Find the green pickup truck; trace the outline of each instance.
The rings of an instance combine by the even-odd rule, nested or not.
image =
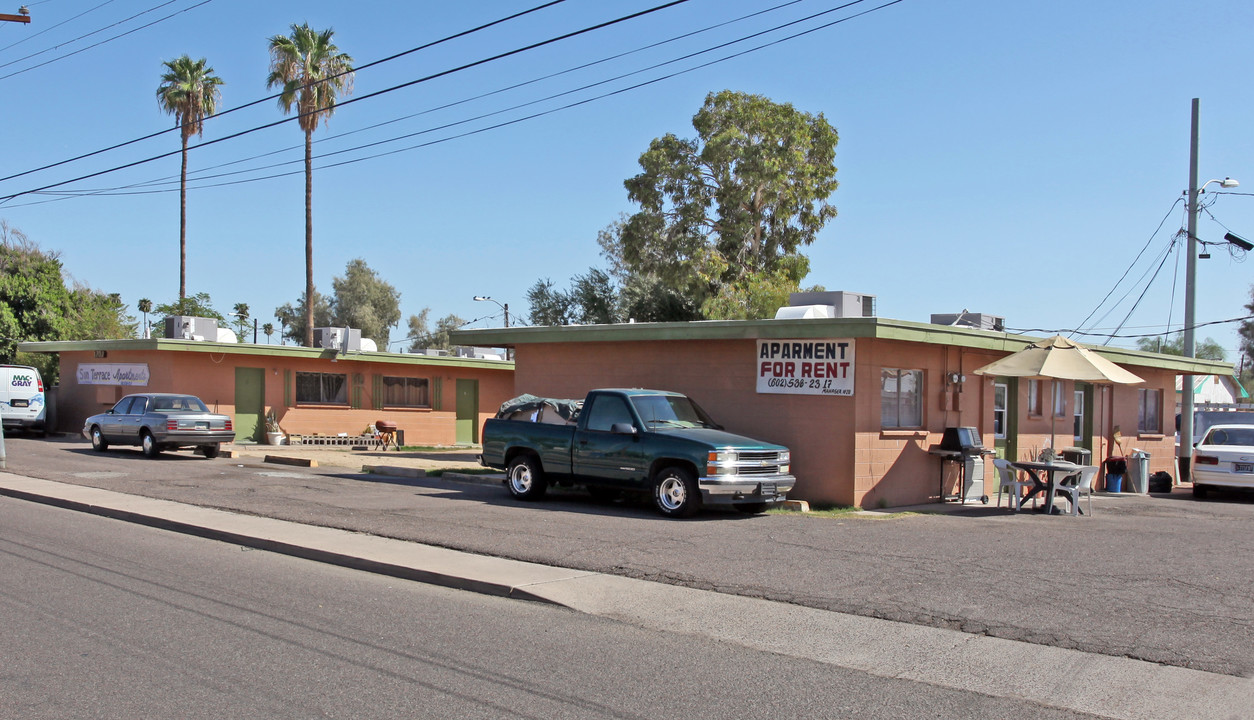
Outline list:
[[[482,465],[507,471],[505,483],[513,497],[526,500],[540,499],[552,483],[583,484],[596,496],[625,491],[649,491],[657,510],[667,517],[688,517],[705,505],[730,505],[743,512],[756,513],[784,500],[796,481],[790,473],[790,453],[788,448],[725,432],[694,402],[680,393],[639,389],[605,389],[590,391],[583,403],[526,396],[503,406],[497,418],[486,421],[482,436]]]

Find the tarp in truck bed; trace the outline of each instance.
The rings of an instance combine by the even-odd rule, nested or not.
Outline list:
[[[501,405],[496,416],[498,419],[507,418],[518,413],[534,413],[546,407],[550,409],[569,423],[575,423],[583,401],[581,400],[546,398],[535,396],[528,393],[509,400]]]

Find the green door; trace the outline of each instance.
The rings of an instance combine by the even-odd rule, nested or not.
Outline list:
[[[238,367],[235,371],[235,405],[234,428],[237,441],[260,441],[264,426],[263,422],[264,408],[264,368],[252,368]]]
[[[478,380],[456,379],[456,443],[474,444],[479,442],[478,429]]]

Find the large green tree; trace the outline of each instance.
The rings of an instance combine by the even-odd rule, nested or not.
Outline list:
[[[313,295],[314,301],[311,308],[305,301],[306,297],[303,293],[295,304],[287,303],[275,309],[275,315],[285,329],[281,336],[299,344],[305,343],[308,337],[308,346],[312,346],[313,327],[332,327],[331,299],[314,290]],[[308,318],[312,316],[314,325],[307,326]]]
[[[225,327],[227,323],[225,317],[213,307],[210,295],[203,291],[169,303],[158,305],[154,308],[154,313],[162,317],[179,316],[209,318],[218,321],[219,326]]]
[[[203,119],[214,114],[221,97],[219,87],[224,83],[207,64],[206,59],[193,60],[187,54],[175,59],[163,62],[166,71],[156,92],[158,104],[166,113],[174,116],[176,127],[179,127],[182,145],[180,185],[180,266],[179,299],[186,297],[186,189],[189,138],[193,135],[200,136],[203,130]]]
[[[306,273],[305,297],[313,297],[315,292],[313,278],[312,157],[312,134],[333,112],[339,95],[351,93],[353,74],[352,58],[333,43],[334,30],[315,31],[307,24],[292,24],[290,36],[275,35],[269,39],[270,67],[267,83],[268,88],[281,88],[279,103],[285,114],[297,110],[298,122],[305,135],[305,239]],[[313,346],[314,304],[307,304],[303,326],[305,346]]]
[[[666,289],[700,308],[706,318],[769,317],[789,292],[797,290],[809,267],[801,251],[837,213],[827,200],[837,187],[834,159],[838,135],[822,114],[812,115],[761,96],[725,91],[710,94],[692,122],[698,137],[686,139],[670,134],[654,140],[639,160],[642,172],[624,182],[630,198],[641,210],[607,229],[599,242],[620,271]]]
[[[408,318],[408,332],[406,338],[410,343],[408,348],[411,353],[423,349],[440,349],[454,351],[459,347],[452,344],[450,337],[451,332],[460,328],[468,322],[455,314],[448,315],[436,321],[434,330],[429,329],[430,308],[425,308],[419,313]]]
[[[344,276],[333,278],[333,297],[331,301],[332,318],[335,325],[361,329],[362,336],[375,340],[379,347],[386,349],[389,343],[390,329],[398,324],[401,317],[400,304],[400,294],[394,286],[381,279],[360,257],[347,263]]]
[[[0,220],[0,362],[25,364],[37,366],[48,383],[57,383],[58,371],[56,357],[46,354],[17,353],[16,346],[21,341],[41,341],[132,338],[136,336],[138,324],[135,318],[127,315],[125,306],[118,295],[100,292],[67,278],[57,253],[43,250],[19,230]]]

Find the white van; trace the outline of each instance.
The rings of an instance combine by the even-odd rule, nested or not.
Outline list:
[[[12,365],[0,365],[0,422],[6,430],[10,428],[20,428],[29,432],[45,433],[46,402],[42,378],[35,367]]]

